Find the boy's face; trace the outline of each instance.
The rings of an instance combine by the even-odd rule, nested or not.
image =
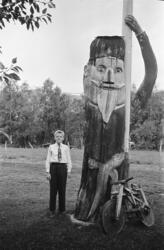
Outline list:
[[[54,137],[56,142],[58,143],[62,143],[64,139],[64,136],[60,133],[56,134]]]

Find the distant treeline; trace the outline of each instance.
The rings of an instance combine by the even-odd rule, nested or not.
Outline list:
[[[61,89],[54,84],[50,79],[47,79],[41,88],[31,89],[27,83],[20,85],[16,83],[5,85],[0,92],[0,129],[12,136],[13,145],[19,147],[43,146],[53,142],[53,132],[57,129],[61,129],[65,131],[66,135],[65,142],[69,142],[70,146],[81,148],[83,144],[84,114],[84,103],[83,96],[78,96],[62,93]],[[164,91],[155,91],[152,95],[144,111],[139,108],[135,110],[131,106],[131,121],[130,128],[131,126],[130,139],[134,142],[137,149],[145,149],[158,150],[161,136],[161,120],[163,116],[164,108]],[[4,143],[6,139],[1,133],[0,136],[0,143]],[[132,93],[132,99],[133,97],[133,91]]]
[[[135,142],[135,148],[140,149],[159,150],[160,141],[162,137],[162,128],[161,121],[164,117],[164,91],[157,91],[157,90],[152,93],[151,97],[148,102],[148,103],[144,109],[134,109],[132,105],[131,108],[131,114],[130,135],[131,141]],[[132,99],[133,97],[133,93],[132,93]]]
[[[84,116],[83,103],[83,96],[75,96],[62,93],[61,89],[54,84],[51,80],[47,79],[41,88],[30,89],[28,83],[23,83],[21,86],[16,83],[6,85],[0,92],[0,128],[10,135],[12,136],[13,145],[18,147],[41,146],[53,142],[53,132],[58,129],[64,130],[66,135],[65,142],[69,142],[71,146],[80,147],[82,146]],[[6,139],[1,133],[0,136],[0,143],[4,143]]]

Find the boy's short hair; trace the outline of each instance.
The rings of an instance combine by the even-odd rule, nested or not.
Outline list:
[[[60,130],[58,130],[54,132],[54,136],[56,136],[58,134],[62,134],[63,138],[65,134],[64,131]]]

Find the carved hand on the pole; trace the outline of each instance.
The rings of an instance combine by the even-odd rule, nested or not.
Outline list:
[[[131,15],[127,15],[125,18],[125,22],[132,31],[135,32],[136,35],[138,35],[144,31],[142,29],[135,17]]]

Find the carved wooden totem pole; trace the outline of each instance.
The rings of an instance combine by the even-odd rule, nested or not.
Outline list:
[[[84,76],[83,80],[84,88],[86,121],[84,135],[84,151],[82,171],[81,182],[76,203],[75,218],[79,220],[86,221],[95,222],[99,216],[100,209],[110,197],[111,189],[110,181],[125,178],[128,174],[127,170],[128,162],[126,162],[124,147],[125,119],[125,87],[124,66],[125,44],[123,37],[115,36],[99,36],[91,43],[90,50],[90,56],[87,64],[84,68]],[[143,81],[132,103],[137,108],[143,108],[151,94],[157,75],[157,66],[155,57],[146,34],[141,28],[135,18],[129,15],[125,18],[125,22],[136,35],[140,46],[145,66],[145,76]]]

